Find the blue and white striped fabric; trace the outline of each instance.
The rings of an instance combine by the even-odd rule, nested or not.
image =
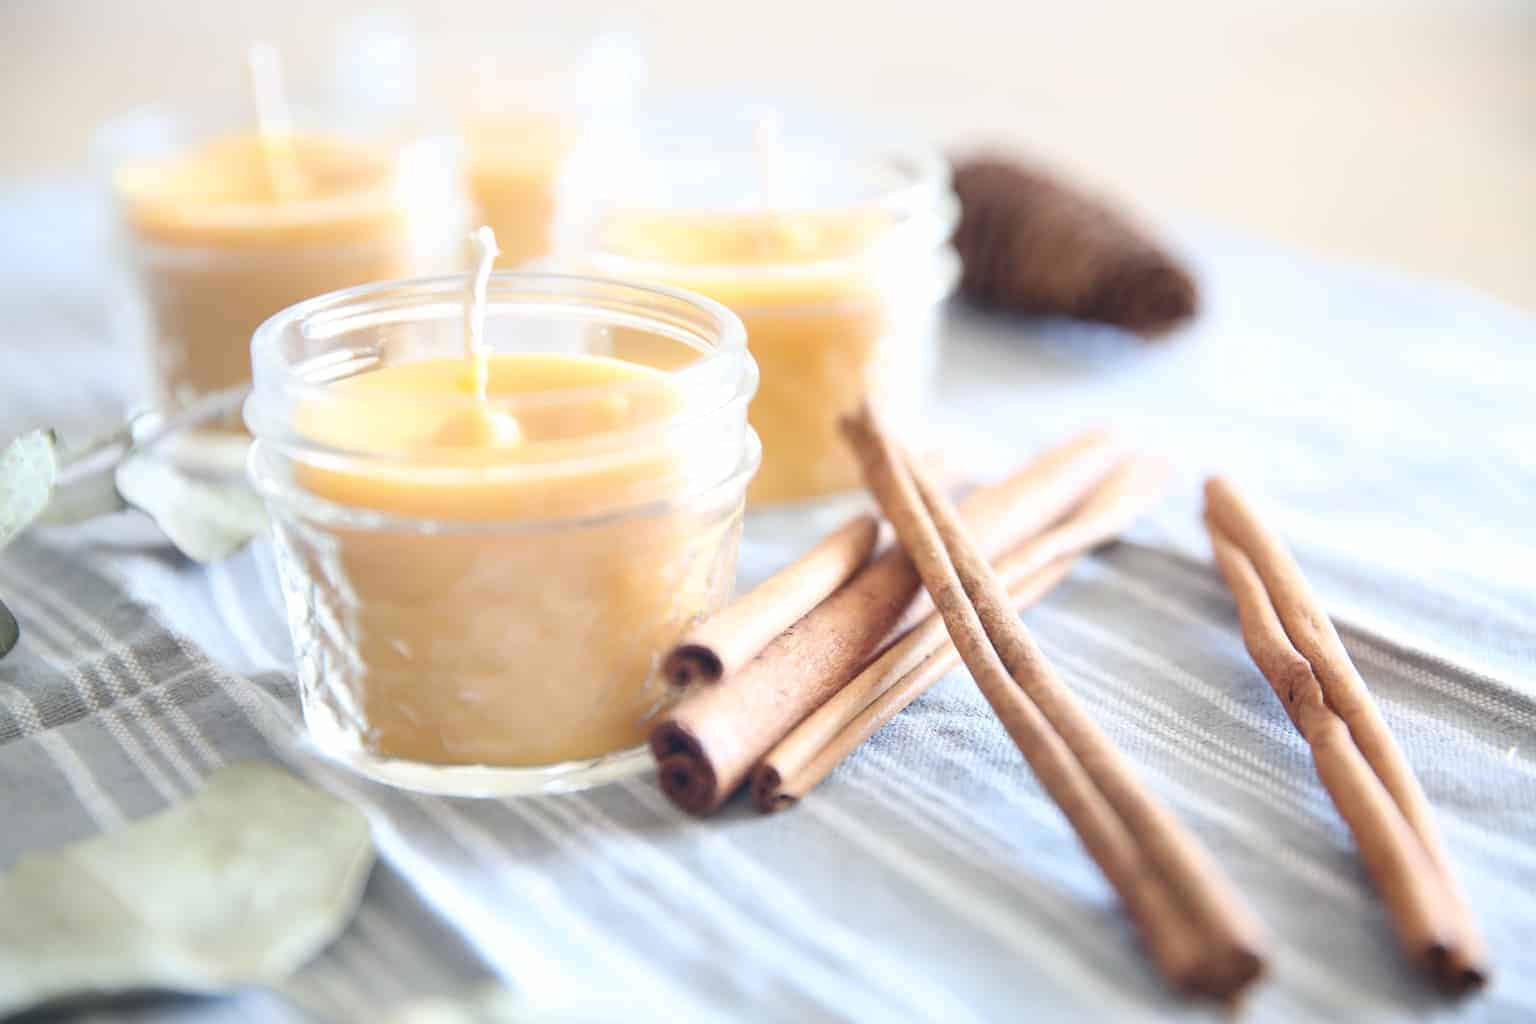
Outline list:
[[[1536,322],[1467,293],[1328,266],[1200,230],[1180,235],[1203,274],[1210,307],[1194,331],[1154,348],[1101,331],[952,312],[935,434],[977,474],[994,475],[1085,422],[1115,422],[1186,470],[1176,494],[1123,543],[1090,559],[1026,620],[1065,679],[1250,898],[1276,940],[1273,973],[1245,1008],[1250,1020],[1536,1019],[1536,426]],[[0,670],[0,864],[146,815],[188,794],[220,763],[273,757],[366,808],[382,855],[355,926],[295,982],[295,994],[334,1020],[378,1020],[416,1000],[499,982],[545,1006],[622,1005],[629,1020],[893,1021],[1094,1020],[1203,1015],[1166,995],[1107,888],[962,671],[950,674],[791,812],[764,818],[738,803],[706,823],[677,814],[644,778],[577,795],[510,801],[459,801],[392,792],[331,767],[304,749],[270,551],[262,544],[207,570],[178,560],[139,521],[122,520],[39,534],[0,554],[0,590],[24,622],[25,639]],[[1229,596],[1210,564],[1198,517],[1198,481],[1217,467],[1238,479],[1297,551],[1432,800],[1496,959],[1496,984],[1464,1005],[1442,1003],[1403,962],[1349,837],[1316,780],[1307,750],[1243,650]],[[131,359],[109,345],[94,241],[95,208],[74,188],[0,193],[0,437],[44,423],[78,434],[115,419],[132,384]],[[756,579],[808,543],[815,530],[782,514],[750,523],[743,574]],[[257,995],[140,1010],[136,1019],[267,1020],[289,1011]]]

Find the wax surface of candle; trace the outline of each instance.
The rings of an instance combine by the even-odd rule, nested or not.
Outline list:
[[[637,445],[634,434],[673,415],[682,399],[665,372],[599,356],[497,354],[488,359],[487,400],[517,422],[505,438],[465,437],[453,425],[475,393],[470,360],[438,359],[384,367],[331,385],[297,415],[298,431],[336,448],[377,455],[360,468],[317,463],[298,466],[298,485],[338,504],[446,524],[439,528],[335,530],[336,545],[308,570],[313,579],[345,579],[345,586],[315,589],[313,614],[337,625],[320,631],[335,646],[359,743],[375,755],[439,764],[542,765],[592,757],[640,744],[648,716],[667,696],[655,669],[659,658],[692,619],[717,607],[730,587],[740,499],[723,508],[671,501],[691,492],[686,439],[667,434]]]
[[[869,254],[893,228],[890,218],[878,212],[779,213],[743,211],[704,214],[638,213],[614,217],[600,236],[600,248],[638,262],[638,273],[703,293],[733,309],[746,324],[749,347],[761,370],[761,385],[750,409],[751,422],[761,438],[765,457],[748,495],[755,501],[781,501],[812,497],[855,488],[861,477],[837,429],[838,416],[856,407],[866,394],[899,391],[907,374],[899,349],[908,339],[892,337],[931,313],[909,308],[879,264],[871,268]]]
[[[410,275],[419,256],[406,202],[398,192],[396,167],[389,153],[341,139],[297,135],[286,142],[293,161],[292,187],[281,194],[275,190],[264,154],[268,142],[258,135],[224,137],[170,159],[122,166],[114,176],[129,259],[142,290],[159,400],[175,403],[240,384],[249,378],[249,339],[265,318],[305,298],[370,281]]]
[[[384,227],[399,228],[403,212],[393,200],[394,168],[389,155],[370,146],[334,138],[300,135],[286,141],[295,168],[290,188],[280,191],[274,187],[265,154],[270,142],[257,135],[226,136],[167,161],[126,165],[117,172],[114,181],[131,225],[145,237],[174,244],[282,245],[309,240],[334,241],[350,238],[367,240]]]

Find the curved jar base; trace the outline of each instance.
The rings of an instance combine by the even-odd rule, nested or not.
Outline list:
[[[539,766],[443,765],[396,759],[372,754],[359,748],[335,722],[307,707],[305,718],[311,741],[322,754],[365,777],[398,788],[436,795],[471,798],[491,798],[577,792],[654,770],[654,761],[644,745],[592,758]]]

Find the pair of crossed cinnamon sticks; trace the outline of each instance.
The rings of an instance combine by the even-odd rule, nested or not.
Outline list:
[[[663,791],[683,809],[702,815],[716,809],[750,778],[755,800],[765,812],[780,809],[813,788],[832,768],[937,679],[955,658],[941,625],[921,599],[921,580],[906,553],[895,544],[871,560],[881,535],[877,518],[862,515],[828,537],[803,557],[686,635],[666,660],[664,672],[685,694],[654,723],[651,739]],[[992,553],[1010,551],[1001,567],[1019,605],[1029,604],[1065,576],[1074,556],[1114,537],[1162,493],[1166,474],[1161,463],[1131,458],[1105,434],[1088,433],[1048,451],[1005,480],[973,491],[961,504],[962,515]]]
[[[858,457],[867,483],[921,577],[963,662],[1046,792],[1052,797],[1125,905],[1161,971],[1176,988],[1233,1000],[1262,973],[1264,940],[1260,925],[1196,840],[1139,780],[1130,764],[1058,678],[1015,613],[1005,585],[972,540],[948,498],[925,478],[867,405],[843,421],[843,428]]]
[[[1385,901],[1404,952],[1444,989],[1458,994],[1483,986],[1488,974],[1485,949],[1449,862],[1425,794],[1386,725],[1331,622],[1289,552],[1263,524],[1229,482],[1216,476],[1205,487],[1205,520],[1218,566],[1235,598],[1245,646],[1311,749],[1318,776],[1355,838],[1368,873]]]

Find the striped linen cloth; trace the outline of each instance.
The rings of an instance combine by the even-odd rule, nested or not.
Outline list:
[[[1082,424],[1107,421],[1178,459],[1184,473],[1174,495],[1122,543],[1091,558],[1025,619],[1066,681],[1252,901],[1275,938],[1273,973],[1245,1009],[1249,1020],[1536,1019],[1536,416],[1536,322],[1469,293],[1335,267],[1193,228],[1179,235],[1204,276],[1209,304],[1198,326],[1170,345],[1144,347],[1102,330],[950,313],[935,433],[977,475],[994,475]],[[788,1021],[1102,1020],[1202,1016],[1163,991],[1109,890],[961,670],[941,681],[791,812],[764,818],[738,803],[706,823],[676,813],[644,777],[578,795],[503,801],[458,801],[391,791],[330,766],[304,746],[270,550],[263,543],[209,569],[182,562],[133,517],[39,533],[0,553],[0,590],[24,623],[24,640],[0,671],[0,865],[151,813],[187,795],[220,763],[272,757],[365,808],[382,854],[355,925],[293,983],[293,997],[328,1019],[373,1021],[415,1001],[498,982],[546,1007],[602,1006],[579,1018]],[[1463,1005],[1443,1004],[1403,962],[1349,837],[1315,778],[1307,750],[1242,648],[1231,601],[1211,564],[1199,522],[1198,481],[1216,467],[1236,477],[1293,545],[1428,792],[1495,956],[1496,984]],[[47,423],[76,436],[114,420],[133,386],[132,359],[111,346],[95,243],[100,213],[82,189],[50,186],[1,193],[0,436]],[[824,522],[780,512],[752,518],[743,551],[743,581],[758,579],[806,545]],[[290,1004],[253,992],[239,998],[125,1010],[100,1019],[302,1020]]]

